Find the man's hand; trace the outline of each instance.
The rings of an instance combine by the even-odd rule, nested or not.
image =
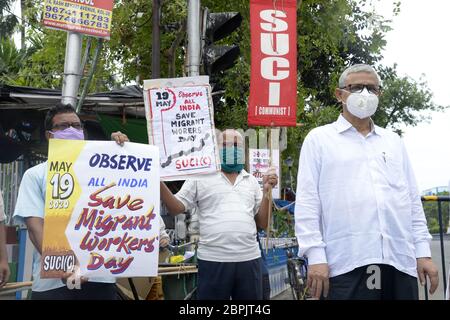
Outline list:
[[[129,142],[128,136],[124,134],[119,131],[115,132],[114,131],[111,135],[111,139],[115,141],[116,141],[116,143],[122,146],[124,145],[124,142]]]
[[[271,203],[269,200],[271,195],[271,189],[277,184],[278,180],[278,176],[277,176],[275,168],[270,167],[263,176],[263,198],[258,212],[255,216],[255,220],[257,228],[266,229],[268,224],[268,214]]]
[[[426,277],[428,276],[431,285],[430,286],[429,293],[432,294],[435,292],[438,286],[439,281],[438,270],[436,266],[434,264],[431,258],[418,258],[417,261],[417,270],[421,285],[424,286],[427,280]]]
[[[193,234],[195,235],[191,235],[189,241],[190,239],[190,242],[198,243],[200,239],[200,236],[197,234]]]
[[[329,285],[329,270],[327,264],[314,264],[308,266],[308,271],[307,286],[309,289],[312,296],[318,299],[320,299],[322,292],[324,297],[328,297]]]
[[[269,192],[269,190],[277,185],[278,181],[278,177],[276,173],[276,169],[274,167],[270,167],[263,176],[263,181],[264,191],[265,193]]]
[[[165,237],[161,239],[159,245],[162,249],[163,248],[169,245],[170,239],[166,237]]]
[[[66,284],[66,286],[70,289],[81,289],[81,285],[82,284],[88,281],[88,278],[80,276],[79,273],[79,267],[75,266],[73,271],[68,271],[63,274],[61,281]],[[80,285],[78,288],[77,285],[78,284]]]
[[[9,278],[10,274],[10,270],[6,259],[4,259],[0,261],[0,288],[4,286],[7,282]]]

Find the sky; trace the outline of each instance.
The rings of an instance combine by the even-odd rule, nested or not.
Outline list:
[[[393,18],[392,26],[393,30],[388,32],[386,37],[387,43],[384,53],[383,65],[389,65],[398,64],[399,75],[407,75],[417,80],[423,74],[434,97],[433,101],[438,104],[450,107],[450,83],[448,78],[450,74],[450,44],[447,34],[450,29],[450,20],[448,16],[450,12],[450,0],[402,0],[401,9],[399,16],[392,17],[393,0],[379,0],[374,2],[377,12],[388,18]],[[415,127],[404,127],[404,140],[416,177],[420,191],[437,186],[448,186],[450,179],[450,108],[447,112],[431,113],[433,119],[428,123],[421,123]]]

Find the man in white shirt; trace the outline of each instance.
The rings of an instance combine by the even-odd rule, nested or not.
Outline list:
[[[343,112],[334,123],[313,129],[304,140],[300,156],[295,215],[295,225],[299,246],[299,254],[308,256],[308,287],[315,298],[346,299],[418,299],[417,275],[424,286],[427,276],[431,282],[430,293],[434,293],[438,285],[438,272],[431,259],[430,246],[430,236],[412,168],[402,141],[398,135],[375,125],[371,119],[377,108],[380,91],[380,80],[375,70],[370,65],[355,65],[346,69],[340,77],[336,97],[343,105]]]
[[[35,248],[32,267],[33,279],[31,300],[97,300],[101,299],[112,300],[116,299],[115,278],[109,277],[82,279],[81,289],[69,289],[65,283],[68,278],[72,279],[73,275],[69,271],[64,279],[41,279],[40,275],[45,205],[47,162],[43,162],[27,170],[22,178],[14,214],[17,223],[25,223],[29,232],[29,236]],[[54,138],[60,139],[84,140],[84,133],[81,120],[70,105],[59,104],[48,111],[45,121],[46,136],[48,140]],[[127,136],[118,132],[112,133],[112,139],[121,145],[128,140]]]
[[[187,180],[179,192],[174,196],[164,183],[161,183],[161,198],[171,214],[179,214],[196,207],[199,219],[198,272],[197,298],[201,300],[259,300],[263,298],[262,285],[262,274],[260,262],[261,253],[256,238],[257,228],[267,228],[269,203],[267,195],[271,187],[275,186],[277,182],[277,175],[270,172],[264,178],[264,195],[255,177],[243,170],[244,162],[244,142],[242,137],[236,130],[224,130],[222,137],[218,137],[222,161],[222,172],[218,175],[200,180]]]
[[[4,286],[7,282],[9,278],[10,274],[7,255],[6,244],[6,230],[4,224],[6,218],[4,208],[3,200],[1,190],[0,192],[0,288]]]

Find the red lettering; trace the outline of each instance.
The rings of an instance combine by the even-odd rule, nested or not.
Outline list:
[[[119,209],[126,205],[130,199],[130,195],[127,195],[123,201],[121,203],[121,197],[118,197],[117,199],[116,208]]]
[[[182,98],[184,98],[199,97],[203,96],[203,92],[199,91],[195,92],[188,92],[180,91],[179,93],[179,97]]]
[[[96,270],[98,269],[103,265],[104,259],[101,255],[95,253],[91,253],[91,257],[87,267],[88,270]]]
[[[88,265],[87,266],[87,270],[95,270],[99,269],[103,264],[106,269],[112,269],[109,271],[113,274],[120,274],[124,272],[130,265],[134,258],[135,257],[129,257],[125,259],[120,257],[112,257],[105,261],[105,259],[99,254],[95,253],[91,253],[91,257]]]
[[[202,167],[210,166],[212,162],[211,158],[209,157],[193,157],[191,158],[186,158],[179,160],[176,161],[176,169],[180,170],[181,169],[189,168]]]
[[[108,264],[107,266],[105,263],[105,267],[109,269],[110,268],[117,268],[110,271],[113,274],[120,274],[124,272],[130,265],[131,263],[134,259],[134,257],[129,257],[126,259],[122,258],[118,258],[117,261],[114,257],[110,259],[115,259],[109,263]]]
[[[115,209],[120,209],[125,206],[132,211],[140,210],[143,206],[141,205],[144,203],[143,199],[137,198],[132,200],[129,194],[125,198],[119,197],[115,198],[114,196],[109,196],[102,198],[99,194],[111,188],[117,184],[113,183],[109,185],[101,188],[90,195],[90,201],[87,205],[91,207],[103,206],[104,208]]]
[[[103,207],[111,209],[115,208],[114,207],[115,200],[113,196],[110,196],[104,199],[103,200]]]
[[[92,229],[94,223],[97,216],[97,209],[93,209],[89,212],[89,208],[84,208],[81,215],[80,215],[76,225],[75,226],[75,230],[79,230],[81,226],[82,225],[87,228]]]
[[[139,210],[143,207],[142,205],[144,201],[141,199],[136,199],[132,201],[131,201],[128,206],[129,210],[134,211]]]
[[[144,250],[145,252],[149,253],[153,252],[155,248],[153,244],[155,240],[155,238],[153,238],[148,241],[147,246]]]
[[[90,239],[91,232],[89,230],[83,238],[80,245],[80,249],[83,250],[89,251],[93,251],[97,245],[99,240],[98,239],[97,237],[94,237],[94,239]]]
[[[139,244],[139,240],[136,238],[135,238],[132,240],[131,241],[128,246],[130,250],[135,251],[136,251]]]
[[[90,195],[90,199],[95,202],[90,202],[87,204],[91,207],[94,207],[99,206],[103,203],[103,199],[101,197],[97,197],[98,194],[102,193],[102,192],[111,188],[116,185],[115,183],[111,183],[110,185],[103,187],[98,190]]]
[[[126,254],[130,254],[131,252],[127,246],[129,241],[133,239],[133,237],[131,236],[128,237],[128,233],[126,232],[122,237],[120,242],[116,251],[119,252],[123,249]]]

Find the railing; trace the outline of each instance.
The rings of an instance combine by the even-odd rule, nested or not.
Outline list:
[[[6,224],[9,225],[11,224],[11,218],[15,205],[18,193],[20,181],[21,176],[23,163],[20,161],[15,161],[10,163],[0,164],[0,192],[3,191],[3,196],[5,211],[7,217]]]
[[[442,209],[441,202],[450,202],[450,196],[422,196],[421,198],[422,202],[436,201],[438,206],[438,216],[439,228],[440,248],[442,268],[443,275],[442,276],[444,288],[444,295],[447,288],[447,279],[445,255],[444,244],[444,230],[442,213]],[[424,288],[425,292],[425,299],[428,300],[428,289],[426,283]]]
[[[0,163],[0,192],[2,192],[3,196],[5,211],[7,219],[6,220],[6,225],[13,225],[12,217],[17,199],[20,183],[23,175],[26,169],[36,165],[46,160],[45,156],[36,154],[32,154],[24,159],[24,156],[15,161],[8,163]]]
[[[267,243],[265,237],[261,237],[260,240],[261,248],[265,257],[265,262],[269,273],[270,289],[270,297],[272,298],[289,289],[290,285],[285,281],[288,277],[286,250],[280,247],[290,246],[295,247],[297,246],[297,238],[270,238]]]

